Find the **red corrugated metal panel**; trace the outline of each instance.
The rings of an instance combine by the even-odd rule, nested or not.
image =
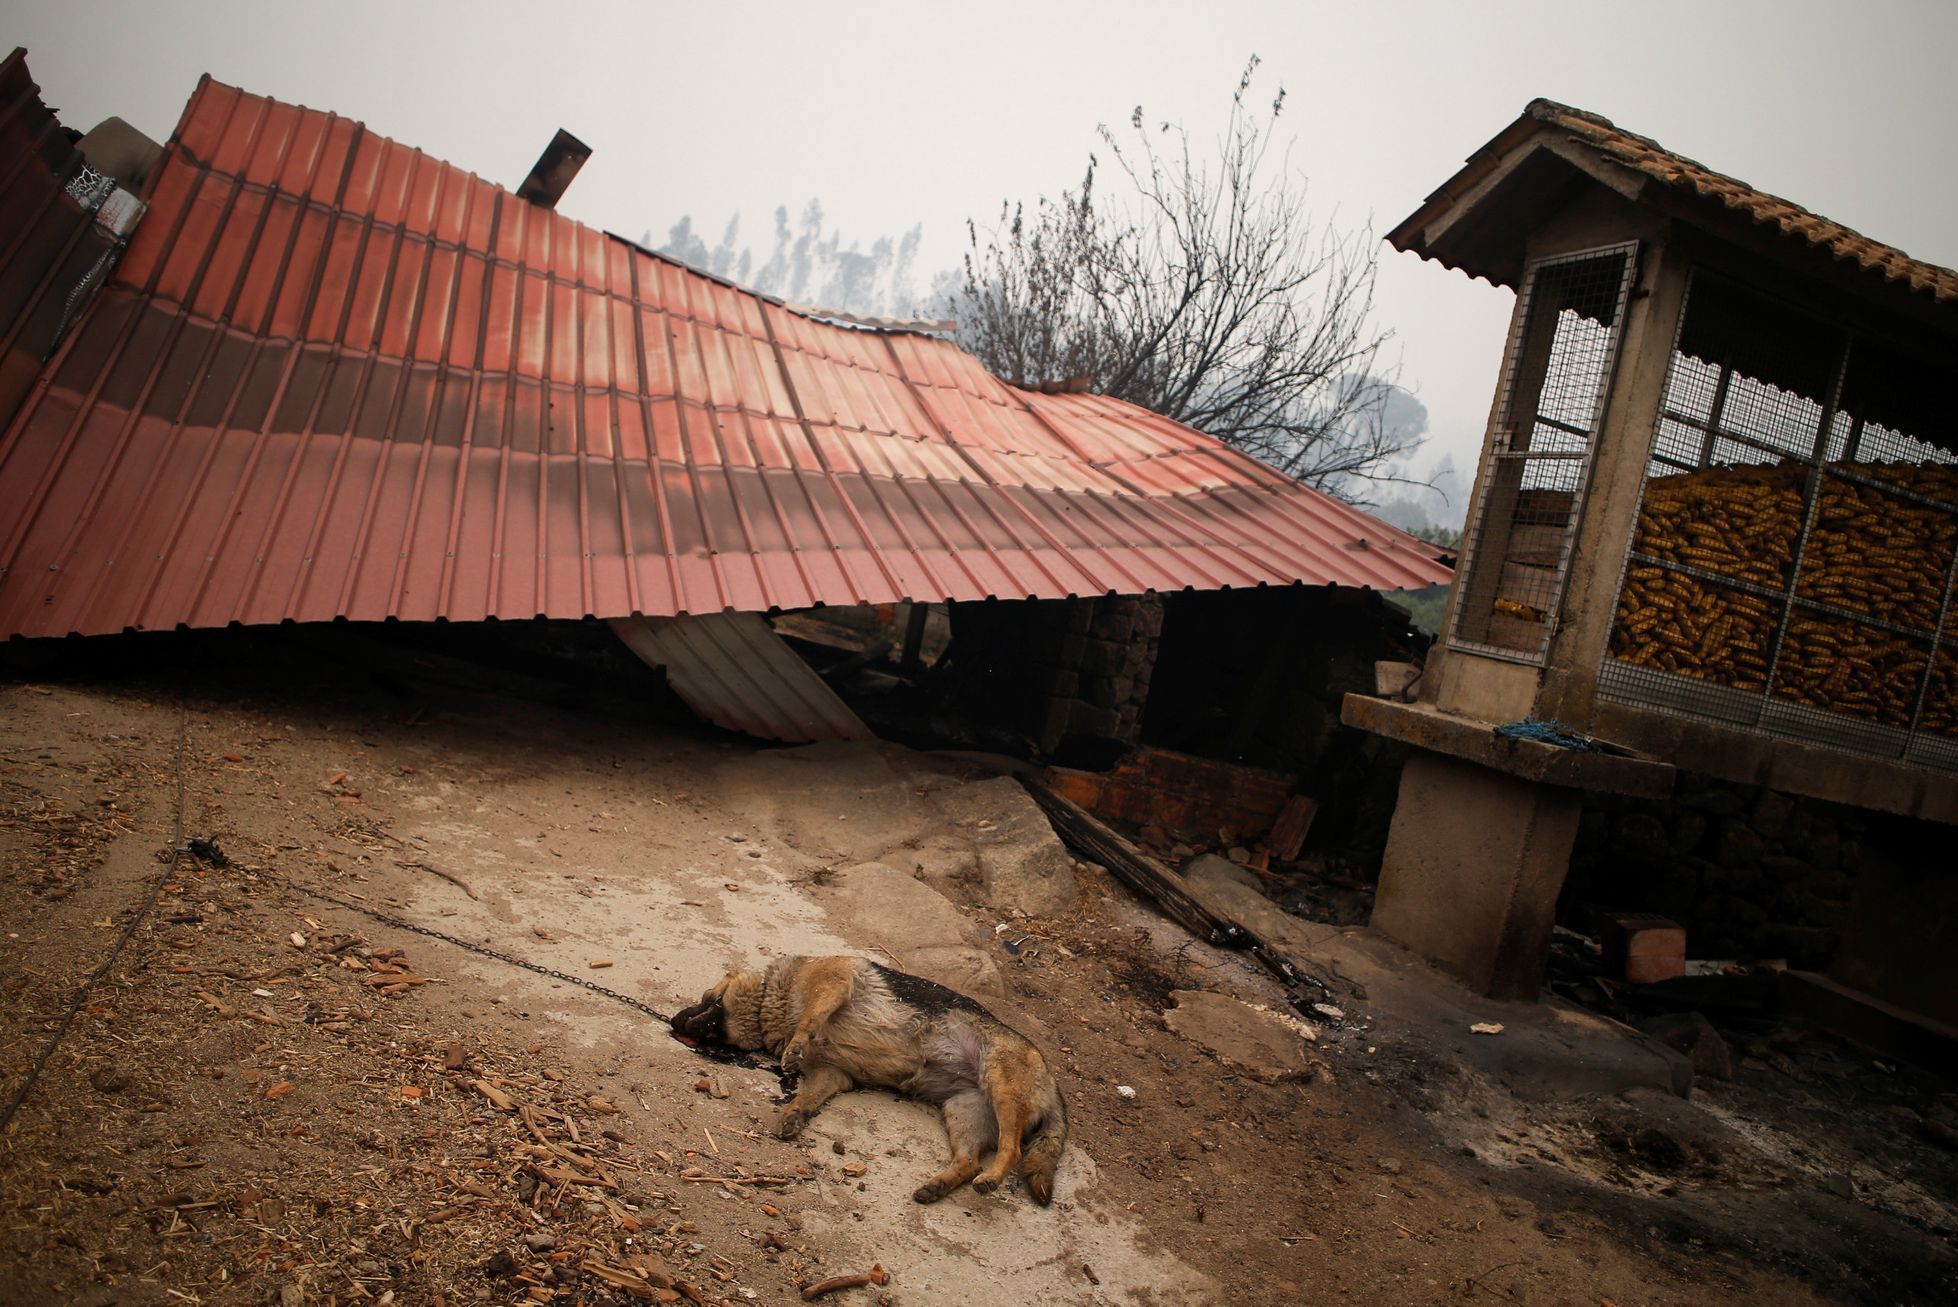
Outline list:
[[[0,633],[34,635],[302,620],[666,615],[889,601],[1029,597],[1303,582],[1399,589],[1448,579],[1422,543],[1163,418],[1102,397],[1028,394],[1003,384],[945,340],[825,323],[646,253],[339,118],[250,95],[206,79],[196,91],[154,184],[150,211],[115,276],[0,445]]]

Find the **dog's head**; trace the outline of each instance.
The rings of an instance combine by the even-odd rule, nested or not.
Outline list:
[[[737,969],[730,972],[703,994],[699,1002],[680,1011],[670,1019],[676,1033],[699,1042],[730,1045],[751,1050],[763,1047],[760,1008],[762,976],[754,971]]]

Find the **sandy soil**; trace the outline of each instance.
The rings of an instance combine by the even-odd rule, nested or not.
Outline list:
[[[11,1302],[795,1302],[807,1282],[883,1266],[889,1284],[847,1290],[831,1301],[897,1303],[1522,1302],[1608,1304],[1947,1301],[1954,1286],[1947,1169],[1913,1175],[1910,1155],[1876,1156],[1848,1188],[1759,1144],[1741,1170],[1706,1165],[1705,1115],[1676,1120],[1678,1100],[1522,1106],[1488,1083],[1425,1059],[1387,1027],[1322,1032],[1306,1076],[1268,1084],[1223,1065],[1163,1025],[1172,990],[1199,988],[1276,1006],[1283,997],[1239,958],[1194,943],[1094,868],[1067,869],[1067,908],[1024,917],[1012,905],[1053,901],[1056,869],[994,777],[893,747],[773,751],[616,712],[579,712],[295,655],[239,635],[176,669],[0,683],[0,861],[6,1090],[13,1090],[75,991],[161,876],[160,896],[56,1053],[0,1147],[0,1297]],[[920,1208],[908,1196],[945,1147],[934,1114],[885,1094],[846,1094],[791,1145],[768,1135],[779,1080],[765,1069],[708,1062],[614,999],[308,898],[293,885],[314,887],[673,1010],[734,962],[794,952],[858,952],[961,985],[1042,1044],[1058,1070],[1075,1125],[1054,1207],[1036,1209],[1017,1186]],[[185,834],[213,839],[234,865],[171,862],[180,702],[185,728]],[[1745,1083],[1725,1100],[1727,1140],[1751,1130]]]

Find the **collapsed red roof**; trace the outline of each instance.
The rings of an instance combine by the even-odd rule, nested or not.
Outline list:
[[[249,94],[205,78],[192,98],[147,195],[150,207],[124,257],[0,439],[0,634],[36,636],[295,620],[655,616],[890,601],[1041,597],[1300,583],[1404,589],[1450,579],[1427,545],[1177,423],[1107,397],[1032,394],[1003,384],[951,343],[925,335],[861,330],[818,320],[576,223],[343,118]]]

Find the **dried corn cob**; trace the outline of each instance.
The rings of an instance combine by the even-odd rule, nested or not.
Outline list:
[[[1913,718],[1958,539],[1958,514],[1841,479],[1825,467],[1811,529],[1791,588],[1798,598],[1923,633],[1918,639],[1798,605],[1791,616],[1773,677],[1776,696],[1901,727]],[[1789,589],[1803,523],[1808,466],[1790,463],[1775,467],[1725,468],[1652,480],[1647,486],[1633,543],[1634,554],[1778,592]],[[1609,647],[1613,656],[1754,692],[1766,690],[1774,631],[1786,603],[1636,562],[1628,570]],[[1921,723],[1928,730],[1958,734],[1958,654],[1943,646],[1930,664]],[[1958,466],[1859,463],[1854,472],[1951,503],[1958,503]]]

